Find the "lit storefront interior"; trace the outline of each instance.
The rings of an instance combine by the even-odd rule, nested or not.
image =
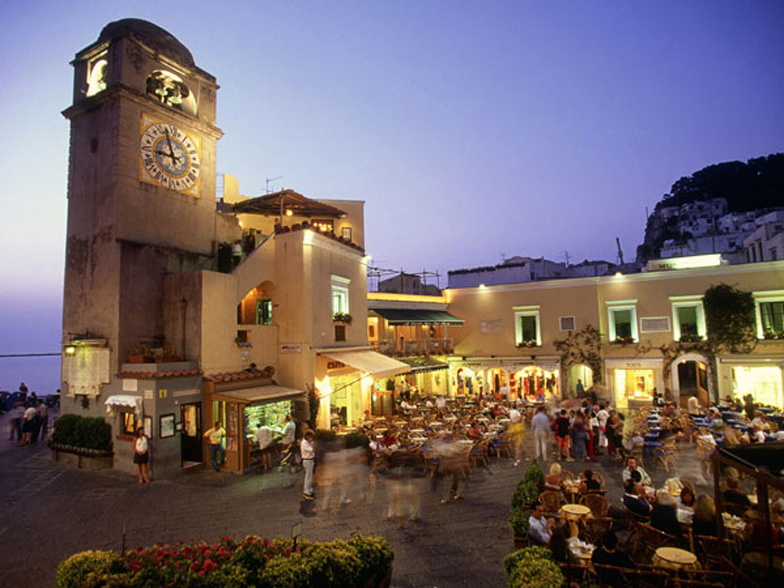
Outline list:
[[[560,396],[559,375],[559,370],[555,368],[547,369],[536,366],[527,366],[511,376],[510,397],[515,398],[519,397],[531,400],[538,398],[549,399]]]
[[[612,391],[615,407],[623,409],[633,409],[652,404],[654,388],[658,387],[661,380],[661,360],[650,360],[643,359],[635,361],[609,360],[605,363],[609,374],[608,380],[612,386]]]
[[[570,397],[572,394],[576,397],[578,381],[582,382],[584,391],[588,391],[593,385],[593,371],[589,366],[582,364],[579,364],[569,367],[569,375]]]
[[[225,444],[226,460],[224,466],[225,470],[242,472],[251,465],[252,453],[256,445],[255,434],[259,422],[277,431],[282,430],[284,415],[289,414],[301,417],[306,415],[296,406],[297,400],[305,402],[305,392],[274,385],[265,385],[256,387],[214,391],[205,391],[207,412],[205,416],[205,428],[210,429],[215,421],[219,421],[226,431]]]
[[[451,386],[455,396],[472,396],[480,394],[500,396],[504,395],[513,400],[519,397],[533,400],[537,397],[548,399],[560,396],[560,375],[557,361],[538,361],[534,363],[516,360],[505,360],[500,360],[500,367],[498,360],[484,361],[454,362],[450,364],[452,376]]]
[[[748,394],[752,394],[756,403],[782,408],[784,407],[784,398],[782,386],[782,368],[774,365],[764,366],[749,366],[732,366],[731,371],[731,394],[736,398],[741,399]]]
[[[379,384],[388,378],[411,371],[409,365],[369,350],[335,351],[320,353],[323,363],[323,376],[316,379],[316,389],[321,401],[319,420],[319,427],[354,427],[361,426],[365,411],[371,411],[375,392],[376,403],[384,401],[379,399]]]

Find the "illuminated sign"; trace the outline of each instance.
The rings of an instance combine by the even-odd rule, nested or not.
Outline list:
[[[655,260],[649,260],[646,271],[690,269],[720,266],[723,262],[721,254],[708,254],[702,255],[674,258]]]

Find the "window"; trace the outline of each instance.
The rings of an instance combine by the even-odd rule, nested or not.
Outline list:
[[[270,299],[256,300],[256,324],[265,325],[272,325],[272,302]]]
[[[125,435],[134,436],[136,433],[136,418],[134,412],[124,412],[126,411],[120,413],[121,425],[121,430],[120,434]]]
[[[334,325],[335,337],[335,342],[346,342],[346,325],[338,325]]]
[[[622,343],[638,342],[638,334],[636,304],[636,300],[624,301],[608,302],[609,339],[611,343],[617,342]]]
[[[317,219],[312,222],[313,228],[321,232],[328,233],[333,232],[334,225],[332,220],[321,220]]]
[[[784,335],[784,300],[776,301],[762,301],[758,303],[758,307],[759,319],[758,323],[761,327],[762,336],[766,338],[776,337]]]
[[[701,296],[684,296],[682,297],[670,297],[672,307],[673,325],[673,339],[677,341],[698,341],[706,336],[706,330],[704,310]]]
[[[331,288],[332,298],[332,312],[333,316],[337,314],[349,314],[349,294],[348,285],[350,284],[350,280],[336,275],[332,275],[332,284]]]
[[[535,347],[541,345],[541,335],[539,313],[538,306],[530,307],[515,307],[515,342],[518,347]]]

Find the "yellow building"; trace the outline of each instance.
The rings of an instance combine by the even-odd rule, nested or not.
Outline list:
[[[673,342],[706,335],[702,296],[710,286],[725,283],[753,293],[756,306],[759,342],[752,353],[745,355],[720,355],[717,363],[718,387],[711,400],[730,394],[739,397],[751,392],[759,402],[784,407],[782,371],[784,364],[784,343],[782,329],[782,307],[784,303],[784,261],[742,265],[698,267],[591,278],[554,280],[447,290],[448,310],[466,321],[456,334],[454,354],[449,357],[452,394],[486,392],[559,397],[574,396],[579,379],[586,390],[594,383],[594,378],[603,382],[601,390],[621,409],[651,402],[654,387],[662,394],[667,387],[677,396],[699,395],[703,405],[708,401],[709,359],[690,351],[688,341],[676,347]],[[588,364],[565,365],[555,343],[581,332],[590,325],[599,329],[601,370],[597,377]],[[666,355],[660,348],[671,346]]]

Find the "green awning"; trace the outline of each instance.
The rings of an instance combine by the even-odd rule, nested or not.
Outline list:
[[[382,309],[369,309],[377,314],[387,320],[390,325],[417,325],[426,324],[461,325],[465,322],[446,311],[434,310],[406,309],[392,309],[384,308]]]

